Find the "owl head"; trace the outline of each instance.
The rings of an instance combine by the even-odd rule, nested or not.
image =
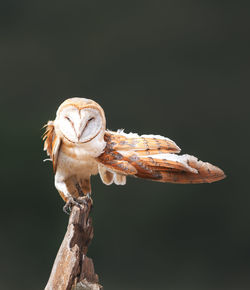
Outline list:
[[[57,111],[57,115],[55,120],[57,132],[69,142],[78,144],[82,144],[87,143],[91,141],[97,137],[103,137],[105,131],[106,125],[106,121],[104,112],[100,105],[93,101],[89,99],[83,98],[78,98],[76,97],[65,100],[59,107]]]

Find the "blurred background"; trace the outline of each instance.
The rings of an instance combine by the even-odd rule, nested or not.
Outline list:
[[[125,128],[125,132],[132,132],[164,135],[172,139],[182,148],[182,152],[191,154],[225,169],[228,179],[212,184],[190,185],[164,184],[129,178],[126,186],[104,186],[98,176],[92,178],[94,204],[93,215],[95,235],[88,254],[94,261],[96,270],[105,289],[137,290],[144,289],[204,290],[209,289],[250,289],[250,212],[249,175],[249,78],[250,74],[249,49],[249,1],[194,0],[156,1],[99,1],[95,0],[55,1],[0,1],[0,54],[1,162],[0,289],[44,289],[56,254],[65,232],[69,217],[61,211],[64,204],[54,186],[51,162],[43,163],[46,156],[41,139],[42,127],[47,121],[55,119],[55,112],[62,101],[71,96],[83,96],[92,98],[105,108],[108,129]]]

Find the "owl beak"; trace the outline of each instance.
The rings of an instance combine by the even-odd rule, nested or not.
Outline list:
[[[75,122],[75,130],[78,141],[80,141],[81,136],[86,126],[87,116],[83,116],[76,119],[78,120]]]
[[[78,141],[79,141],[83,131],[83,128],[80,123],[80,126],[75,126],[77,127],[76,130],[76,134]]]

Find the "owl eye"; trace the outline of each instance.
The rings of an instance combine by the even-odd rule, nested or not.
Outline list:
[[[93,116],[92,118],[90,118],[87,122],[83,131],[85,130],[91,121],[95,119]]]
[[[89,119],[86,124],[82,132],[83,133],[87,128],[88,126],[89,128],[89,123],[96,118],[93,117]]]
[[[89,122],[95,119],[94,117],[93,117],[89,119],[88,122]]]

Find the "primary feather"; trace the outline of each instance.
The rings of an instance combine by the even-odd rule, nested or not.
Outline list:
[[[124,170],[122,174],[129,175],[133,175],[141,178],[155,180],[155,181],[177,183],[202,183],[206,182],[210,183],[224,178],[225,176],[223,171],[217,167],[205,162],[200,161],[195,157],[187,154],[183,155],[174,154],[180,152],[180,148],[171,140],[162,136],[152,135],[144,135],[140,136],[134,133],[126,134],[122,131],[114,132],[107,131],[104,137],[107,144],[104,153],[97,158],[98,161],[107,166],[107,168],[116,171],[121,170],[121,160],[122,160],[134,168],[133,172],[129,173]]]

